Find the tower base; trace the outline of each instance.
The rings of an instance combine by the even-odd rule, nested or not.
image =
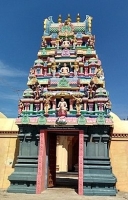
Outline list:
[[[35,194],[36,192],[36,186],[37,168],[37,163],[34,164],[34,163],[34,159],[36,163],[38,159],[36,156],[35,159],[31,158],[32,157],[26,158],[24,157],[25,162],[28,162],[29,164],[24,164],[17,163],[15,166],[15,171],[10,175],[8,179],[9,179],[10,183],[11,183],[8,189],[7,188],[7,192],[12,193],[22,193]],[[19,163],[22,160],[23,163],[23,158],[20,157],[18,160]],[[33,164],[30,164],[31,161]]]
[[[83,190],[83,194],[89,196],[116,196],[117,191],[115,187],[116,179],[114,175],[112,173],[112,169],[110,165],[110,159],[100,158],[95,159],[89,158],[88,157],[85,161],[84,170]]]

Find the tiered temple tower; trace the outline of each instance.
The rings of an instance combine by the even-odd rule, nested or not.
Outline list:
[[[24,91],[23,96],[19,103],[19,112],[16,122],[19,127],[19,132],[18,136],[20,141],[19,155],[16,162],[14,172],[9,178],[11,184],[8,190],[10,192],[36,193],[37,189],[38,181],[37,177],[39,168],[39,145],[42,145],[40,137],[42,129],[48,130],[49,126],[54,129],[60,127],[67,127],[71,126],[75,128],[83,130],[84,134],[83,167],[83,175],[82,179],[84,195],[115,195],[116,191],[115,187],[116,179],[112,172],[109,155],[109,145],[111,137],[111,133],[113,122],[110,115],[111,105],[108,92],[105,88],[105,79],[101,61],[98,56],[95,49],[95,36],[91,34],[92,26],[92,17],[87,15],[85,20],[82,23],[78,13],[75,24],[73,23],[69,14],[67,18],[63,23],[62,21],[61,14],[58,18],[58,22],[54,23],[51,16],[44,20],[44,33],[42,37],[41,47],[37,55],[37,59],[34,63],[30,70],[27,84],[28,88]],[[45,183],[45,188],[47,188],[47,180]]]

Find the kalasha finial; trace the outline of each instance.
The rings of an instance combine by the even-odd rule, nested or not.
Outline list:
[[[68,15],[67,20],[69,22],[71,22],[71,18],[69,13]]]
[[[60,14],[58,17],[58,23],[62,23],[62,18]]]
[[[78,22],[80,22],[80,16],[78,12],[76,20]]]

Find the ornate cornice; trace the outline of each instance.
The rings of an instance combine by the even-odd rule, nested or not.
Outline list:
[[[116,139],[121,138],[127,138],[128,140],[128,133],[113,133],[112,136],[113,139],[115,139],[118,138]]]
[[[3,134],[1,135],[6,134],[18,134],[18,131],[0,131],[0,135]]]

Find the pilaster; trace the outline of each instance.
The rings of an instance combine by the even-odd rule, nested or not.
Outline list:
[[[19,132],[18,137],[20,141],[19,154],[16,161],[15,168],[14,172],[10,175],[8,179],[10,180],[10,186],[7,191],[11,193],[36,193],[36,181],[38,162],[38,132],[36,126],[34,127],[26,125],[23,125],[19,127]]]
[[[106,131],[106,127],[102,126],[95,126],[92,128],[88,127],[88,131],[86,135],[84,135],[84,164],[83,166],[84,170],[84,174],[83,183],[84,187],[83,191],[84,195],[107,196],[115,196],[117,191],[116,190],[115,186],[116,182],[116,179],[112,172],[112,169],[109,156],[109,143],[110,137],[109,133],[109,129],[108,127]]]

